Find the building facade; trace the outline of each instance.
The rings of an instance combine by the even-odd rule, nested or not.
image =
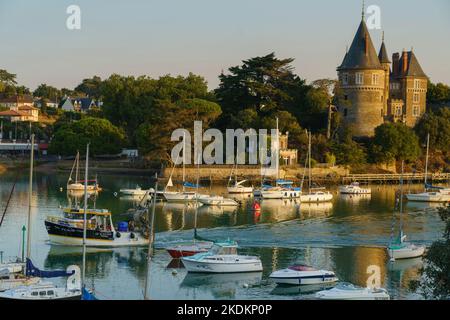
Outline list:
[[[362,20],[351,45],[344,58],[342,63],[337,69],[339,84],[337,92],[338,110],[342,116],[344,123],[351,126],[355,137],[373,137],[375,128],[387,121],[404,123],[409,126],[414,126],[426,110],[426,96],[428,79],[421,67],[413,51],[408,52],[403,50],[402,54],[394,53],[390,61],[384,41],[384,36],[378,55],[375,49],[363,16]]]
[[[27,95],[21,96],[16,95],[16,96],[4,98],[0,99],[0,105],[10,109],[0,112],[0,117],[9,118],[13,122],[39,122],[39,109],[34,106],[34,101],[32,97]]]

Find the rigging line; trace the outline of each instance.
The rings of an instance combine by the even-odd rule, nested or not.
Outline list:
[[[16,182],[17,184],[19,174],[17,170],[14,182],[9,195],[7,202],[2,215],[0,222],[0,227],[1,227],[7,212],[9,205],[10,202],[15,188]]]

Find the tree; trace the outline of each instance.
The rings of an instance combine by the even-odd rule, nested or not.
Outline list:
[[[17,84],[16,79],[16,74],[9,73],[9,72],[3,69],[0,69],[0,92],[4,92],[6,87],[13,87]]]
[[[431,103],[441,103],[450,101],[450,88],[449,86],[442,83],[433,84],[433,83],[429,81],[428,84],[427,97],[427,101]]]
[[[98,76],[94,76],[91,78],[83,79],[82,81],[75,89],[76,92],[80,92],[89,97],[97,99],[100,99],[101,95],[101,91],[102,79]]]
[[[55,102],[60,98],[61,94],[60,90],[52,86],[50,86],[46,84],[40,84],[33,93],[34,97],[39,97],[42,99],[47,99],[48,101]]]
[[[424,267],[419,272],[422,276],[420,280],[411,281],[411,286],[414,291],[418,290],[427,298],[446,300],[450,299],[450,206],[438,209],[441,220],[445,223],[445,229],[443,235],[443,239],[433,242],[424,256]]]
[[[430,147],[437,150],[444,151],[450,151],[450,107],[445,107],[440,109],[436,113],[430,112],[426,113],[419,121],[416,126],[415,130],[419,137],[421,141],[425,141],[429,132],[430,135]]]
[[[379,163],[387,163],[396,160],[408,160],[413,161],[419,156],[421,152],[418,138],[412,129],[401,123],[385,123],[375,129],[375,134],[371,146],[371,153],[374,160]]]
[[[50,153],[61,155],[74,155],[78,150],[83,151],[87,143],[91,142],[92,155],[116,154],[120,152],[121,148],[125,141],[125,136],[122,130],[111,124],[109,120],[89,117],[85,117],[80,120],[72,122],[68,122],[58,126],[51,141],[49,148]]]

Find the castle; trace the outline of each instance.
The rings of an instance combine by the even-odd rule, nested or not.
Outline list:
[[[410,127],[414,126],[426,110],[426,98],[428,79],[421,67],[413,51],[404,51],[400,54],[395,52],[392,56],[392,67],[384,41],[384,36],[378,56],[372,42],[363,14],[361,22],[351,45],[347,51],[341,65],[337,68],[339,85],[337,92],[337,107],[342,116],[344,124],[351,125],[354,137],[370,137],[374,135],[374,129],[385,122],[402,122]]]

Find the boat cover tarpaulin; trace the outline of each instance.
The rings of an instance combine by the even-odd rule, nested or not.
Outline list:
[[[82,290],[82,300],[99,300],[96,297],[83,287]]]
[[[203,188],[201,187],[203,186],[199,185],[192,183],[188,182],[184,182],[183,185],[183,186],[191,188]]]
[[[439,187],[431,185],[432,184],[425,184],[425,188],[428,189],[436,189],[440,190],[444,189],[443,187]]]
[[[64,270],[50,271],[43,271],[34,266],[31,260],[27,258],[26,263],[26,276],[30,276],[44,278],[65,277],[72,275],[75,272],[68,273]]]

